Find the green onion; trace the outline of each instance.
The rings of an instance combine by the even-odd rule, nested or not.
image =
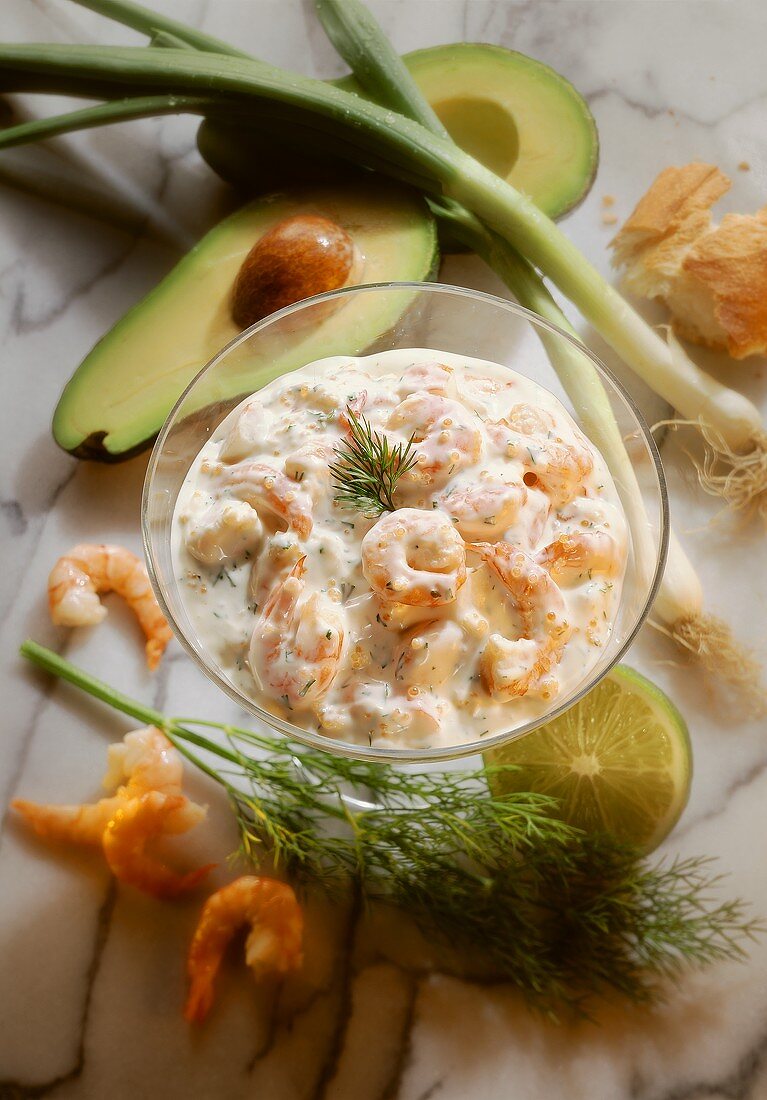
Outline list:
[[[667,564],[653,611],[662,621],[655,625],[705,665],[739,690],[751,712],[762,712],[765,699],[758,663],[738,645],[726,624],[704,612],[702,585],[675,535],[671,533]],[[377,23],[360,0],[315,0],[315,5],[326,32],[364,89],[376,100],[418,120],[435,133],[448,136],[407,69]],[[624,503],[632,517],[633,551],[638,571],[654,559],[649,526],[636,476],[599,375],[590,360],[574,345],[560,337],[540,335],[561,382],[593,441],[610,461],[610,467],[623,489]],[[480,255],[506,283],[522,305],[581,341],[535,271],[504,239],[490,232],[469,212],[455,203],[431,202],[432,209],[441,220],[449,223],[454,236]],[[647,574],[642,580],[650,584],[653,577]]]

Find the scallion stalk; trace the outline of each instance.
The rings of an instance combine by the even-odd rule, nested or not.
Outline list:
[[[148,94],[196,95],[203,91],[262,104],[272,117],[288,126],[312,118],[312,125],[353,145],[356,160],[400,177],[417,165],[432,194],[453,198],[468,208],[548,275],[634,370],[687,419],[705,422],[734,450],[765,445],[761,416],[752,402],[708,376],[689,359],[673,355],[664,340],[623,300],[551,221],[524,196],[443,137],[430,133],[421,125],[335,87],[241,57],[173,49],[90,47],[58,45],[7,45],[0,48],[0,89],[38,91],[118,99],[139,88]]]
[[[702,585],[672,530],[666,567],[653,610],[662,622],[653,624],[742,693],[750,711],[763,709],[765,697],[758,663],[736,643],[727,624],[703,611]],[[400,58],[369,11],[359,0],[315,0],[315,5],[327,34],[366,92],[377,101],[421,122],[434,133],[449,137]],[[589,435],[609,461],[631,519],[635,564],[640,574],[655,557],[641,492],[608,398],[598,374],[590,360],[563,337],[540,335],[560,380]],[[454,236],[478,254],[503,280],[521,304],[581,342],[577,334],[534,269],[506,240],[486,229],[475,216],[455,202],[432,200],[430,204],[437,217],[448,223]],[[647,572],[642,581],[649,585],[654,578]]]

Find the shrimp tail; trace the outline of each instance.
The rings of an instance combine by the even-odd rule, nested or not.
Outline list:
[[[87,845],[98,845],[109,821],[123,803],[120,797],[112,797],[94,804],[76,805],[46,805],[23,799],[14,799],[11,803],[11,808],[20,814],[40,839],[57,843],[71,843]]]

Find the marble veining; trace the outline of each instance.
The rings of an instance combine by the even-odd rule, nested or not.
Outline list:
[[[724,964],[687,978],[654,1013],[606,1005],[595,1024],[556,1028],[530,1016],[511,989],[458,971],[398,913],[314,902],[309,913],[306,970],[279,990],[256,987],[239,964],[222,973],[218,1003],[205,1029],[193,1034],[182,1021],[184,951],[197,914],[197,901],[167,906],[115,887],[97,860],[77,852],[55,859],[7,818],[0,834],[0,1100],[55,1096],[56,1100],[267,1097],[271,1100],[541,1100],[765,1100],[767,1096],[767,941],[753,945],[749,965]],[[98,791],[107,745],[131,724],[22,666],[15,650],[26,635],[50,645],[106,680],[166,711],[235,720],[242,716],[199,675],[174,642],[154,678],[146,673],[135,623],[118,601],[108,600],[109,618],[97,631],[66,633],[51,627],[44,604],[45,578],[55,558],[76,540],[111,540],[139,550],[138,509],[146,455],[112,468],[81,464],[58,451],[49,435],[50,417],[64,380],[92,344],[234,201],[195,154],[193,120],[164,118],[57,139],[46,148],[0,156],[0,343],[4,384],[0,413],[0,526],[4,558],[0,577],[2,740],[0,750],[1,806],[15,794],[53,801],[91,799]],[[611,193],[621,219],[660,168],[697,157],[717,162],[734,180],[721,209],[753,210],[764,203],[767,178],[767,74],[763,62],[767,15],[761,3],[618,0],[372,0],[378,17],[401,51],[461,39],[501,42],[549,62],[587,95],[600,127],[602,160],[594,190],[565,228],[603,273],[609,269],[600,197]],[[763,722],[742,722],[712,681],[684,669],[662,638],[645,628],[630,660],[672,693],[692,728],[696,767],[691,803],[664,851],[716,856],[729,877],[723,889],[743,896],[767,916],[767,880],[762,853],[767,817],[767,743]],[[745,641],[761,647],[767,603],[763,534],[718,517],[716,504],[700,493],[671,436],[664,446],[676,525],[704,582],[710,609],[729,618]],[[328,77],[344,71],[305,0],[155,0],[163,9],[287,67]],[[4,0],[0,22],[4,39],[131,43],[137,36],[63,0]],[[225,803],[209,781],[189,775],[190,792],[210,805],[210,825],[189,840],[189,861],[223,861],[237,840]],[[712,355],[700,355],[710,369],[735,375],[747,394],[767,409],[764,361],[731,366]],[[442,278],[500,293],[498,282],[475,259],[448,258]],[[48,106],[31,96],[2,107],[2,118],[33,117]],[[659,409],[639,386],[636,394],[652,418]],[[594,350],[620,367],[596,337]]]

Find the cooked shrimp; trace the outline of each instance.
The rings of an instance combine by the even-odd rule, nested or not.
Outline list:
[[[592,574],[600,574],[608,577],[617,575],[623,564],[623,557],[616,539],[606,531],[595,529],[586,529],[561,534],[536,555],[536,561],[547,570],[554,579],[560,583],[577,580],[586,574],[590,579]]]
[[[333,447],[323,444],[306,444],[287,456],[284,465],[285,473],[308,493],[315,503],[327,494],[330,475],[329,467],[336,459]]]
[[[101,846],[116,877],[150,893],[157,894],[156,885],[162,890],[163,875],[155,869],[161,866],[144,854],[144,846],[152,839],[186,831],[205,818],[206,809],[194,803],[181,793],[182,765],[181,757],[161,731],[152,726],[127,734],[122,743],[110,747],[108,769],[103,783],[108,787],[120,786],[115,794],[91,804],[73,805],[45,805],[17,799],[11,803],[41,838],[52,841]],[[170,889],[174,881],[191,885],[209,869],[205,868],[188,876],[179,876],[163,869]]]
[[[107,823],[102,839],[104,854],[111,871],[119,881],[157,898],[172,898],[193,888],[215,865],[209,864],[183,875],[174,871],[146,851],[148,844],[159,837],[171,833],[183,831],[189,826],[181,825],[181,817],[188,801],[184,796],[164,794],[158,791],[150,791],[140,796],[121,800],[121,804]]]
[[[453,368],[438,362],[433,362],[417,362],[408,367],[403,373],[396,387],[398,396],[405,397],[416,392],[423,392],[444,397],[455,397],[455,384]]]
[[[328,690],[340,666],[345,634],[343,613],[338,603],[325,593],[316,591],[305,597],[306,584],[303,578],[305,557],[301,557],[286,579],[277,585],[265,605],[254,630],[250,644],[249,657],[251,669],[266,690],[275,698],[281,698],[290,709],[304,709],[316,703]]]
[[[267,540],[263,549],[251,570],[248,587],[249,599],[255,611],[262,609],[279,580],[284,580],[299,560],[305,557],[300,545],[292,533],[289,531],[276,533]]]
[[[21,814],[37,835],[45,841],[65,842],[83,845],[100,845],[107,824],[124,802],[122,796],[113,796],[91,804],[71,805],[42,804],[18,798],[11,801],[11,807]]]
[[[263,537],[263,526],[256,510],[244,501],[218,500],[186,531],[185,544],[190,553],[199,561],[209,566],[224,565],[230,562],[235,562],[253,553],[259,545]]]
[[[220,479],[234,497],[247,503],[257,510],[262,509],[275,515],[282,520],[302,538],[308,537],[312,529],[312,497],[299,484],[277,469],[264,463],[246,461],[229,468],[221,474]]]
[[[410,685],[428,686],[441,685],[454,674],[460,662],[465,642],[464,634],[460,626],[452,620],[446,619],[419,624],[407,632],[395,657],[395,680]]]
[[[302,966],[303,916],[294,892],[287,884],[268,878],[253,876],[243,876],[212,894],[205,903],[189,949],[187,968],[191,983],[184,1011],[185,1018],[191,1022],[202,1022],[213,1004],[214,984],[227,945],[241,926],[251,925],[245,946],[245,960],[258,981],[269,974],[282,977]]]
[[[149,726],[126,734],[122,741],[109,746],[107,770],[102,783],[106,789],[119,787],[118,793],[130,797],[156,790],[169,794],[180,794],[183,775],[183,759],[168,738],[157,727]]]
[[[515,521],[527,500],[528,494],[524,484],[499,477],[483,470],[476,483],[451,489],[437,500],[440,505],[453,519],[457,529],[464,538],[488,538],[501,535],[508,530]]]
[[[113,591],[122,597],[135,613],[147,639],[145,647],[148,667],[154,670],[173,634],[154,596],[144,563],[135,555],[123,547],[103,544],[79,544],[58,560],[50,574],[48,584],[48,598],[51,617],[54,624],[66,626],[92,625],[101,622],[107,613],[99,599],[99,594]]]
[[[443,512],[404,508],[382,516],[364,537],[361,544],[361,558],[363,574],[380,600],[402,604],[432,606],[452,602],[466,578],[465,549],[462,539],[447,516]]]
[[[480,672],[485,689],[496,698],[506,700],[524,695],[532,690],[553,694],[555,686],[548,674],[561,657],[563,649],[572,631],[565,617],[565,600],[549,573],[522,550],[506,542],[482,543],[469,544],[468,548],[477,553],[500,580],[519,612],[523,627],[522,638],[508,639],[497,633],[490,636],[480,659]]]
[[[423,485],[440,485],[464,468],[475,464],[481,455],[482,435],[480,427],[470,423],[468,410],[460,403],[433,394],[420,392],[409,395],[393,410],[386,426],[393,431],[403,432],[406,437],[414,439],[417,456],[415,466],[402,477],[401,481]]]
[[[258,396],[255,396],[242,407],[221,446],[219,456],[222,461],[229,463],[239,462],[251,453],[258,442],[268,434],[275,420],[274,413],[266,408]]]
[[[566,504],[581,492],[584,482],[593,471],[593,458],[589,445],[577,439],[564,440],[553,416],[546,411],[522,404],[513,407],[507,416],[496,423],[486,425],[487,433],[505,456],[519,458],[525,470],[524,481],[526,486],[542,488],[557,505]]]

